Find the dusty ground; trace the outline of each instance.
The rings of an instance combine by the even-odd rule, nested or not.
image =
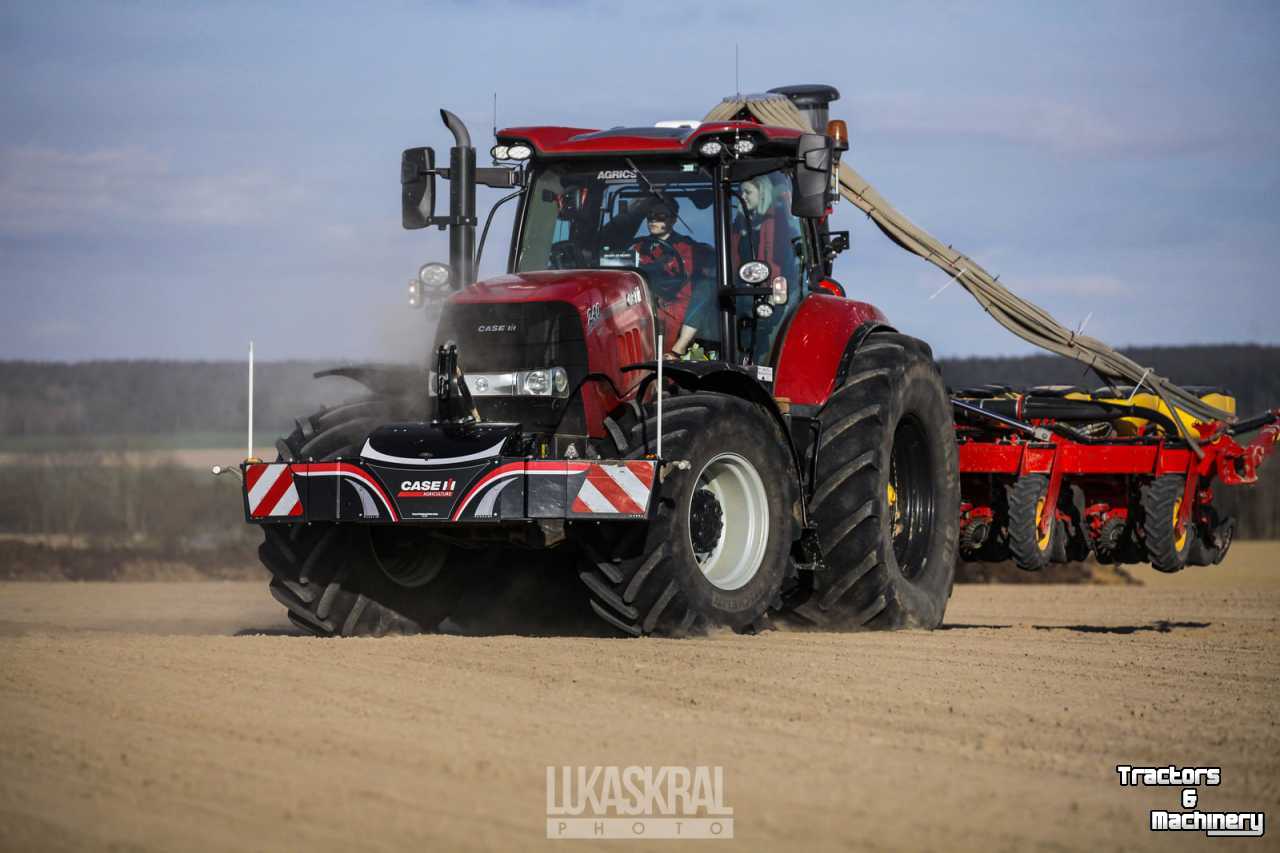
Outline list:
[[[259,583],[0,584],[0,849],[521,849],[545,844],[546,765],[722,765],[739,848],[937,850],[1276,848],[1275,827],[1262,839],[1207,839],[1191,832],[1170,840],[1146,830],[1148,808],[1178,809],[1178,789],[1120,789],[1116,763],[1221,765],[1223,786],[1201,789],[1201,806],[1261,810],[1280,821],[1280,545],[1244,543],[1230,565],[1165,577],[1145,572],[1143,587],[957,587],[944,629],[933,633],[724,635],[696,641],[436,637],[337,641],[294,637]]]

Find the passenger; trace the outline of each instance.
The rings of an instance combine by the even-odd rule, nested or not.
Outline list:
[[[745,214],[735,222],[734,247],[735,268],[749,260],[757,260],[766,263],[770,269],[769,280],[782,273],[776,237],[777,219],[774,209],[775,197],[773,183],[765,176],[758,176],[742,183],[740,189],[741,197],[746,209]]]

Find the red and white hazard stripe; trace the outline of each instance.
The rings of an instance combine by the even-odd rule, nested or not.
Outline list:
[[[655,464],[647,461],[631,461],[617,464],[591,464],[587,469],[587,474],[571,506],[572,512],[582,514],[612,514],[643,515],[647,508],[654,479]]]
[[[303,510],[289,464],[283,463],[270,464],[254,464],[247,466],[244,483],[251,517],[258,518],[300,516]]]

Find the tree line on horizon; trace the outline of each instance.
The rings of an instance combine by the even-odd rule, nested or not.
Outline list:
[[[71,362],[0,361],[0,437],[47,436],[141,435],[242,431],[247,419],[247,374],[244,362],[134,360]],[[1225,387],[1236,394],[1239,412],[1245,416],[1280,404],[1280,346],[1244,345],[1202,345],[1125,349],[1127,355],[1181,384]],[[341,378],[312,379],[312,373],[337,365],[331,361],[288,361],[258,363],[255,380],[255,419],[263,429],[286,430],[294,418],[363,392],[354,382]],[[1091,391],[1104,383],[1079,363],[1051,355],[939,359],[944,378],[953,390],[990,383],[1021,387],[1046,384],[1074,385]]]
[[[113,436],[160,436],[243,432],[247,417],[247,374],[244,362],[158,361],[137,360],[69,363],[0,361],[0,438],[11,440],[38,437],[66,438],[66,447],[95,447],[94,441]],[[1235,393],[1239,413],[1246,416],[1280,405],[1280,347],[1257,345],[1202,345],[1125,349],[1129,356],[1181,384],[1223,387]],[[337,365],[318,361],[260,362],[255,377],[255,428],[264,439],[291,430],[295,418],[366,392],[346,378],[313,379],[312,373]],[[1080,364],[1054,355],[940,359],[943,376],[952,389],[988,384],[1024,387],[1045,384],[1065,384],[1093,390],[1104,383]],[[1253,489],[1217,488],[1219,506],[1239,518],[1242,537],[1280,538],[1280,458],[1264,466],[1263,482]]]

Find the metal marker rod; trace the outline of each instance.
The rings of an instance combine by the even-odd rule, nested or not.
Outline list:
[[[664,340],[663,334],[659,333],[657,337],[657,430],[656,455],[660,464],[662,459],[663,419],[663,363],[665,359]]]
[[[254,398],[254,344],[252,339],[249,343],[248,364],[248,408],[247,431],[247,448],[246,459],[253,458],[254,453],[253,438]]]

